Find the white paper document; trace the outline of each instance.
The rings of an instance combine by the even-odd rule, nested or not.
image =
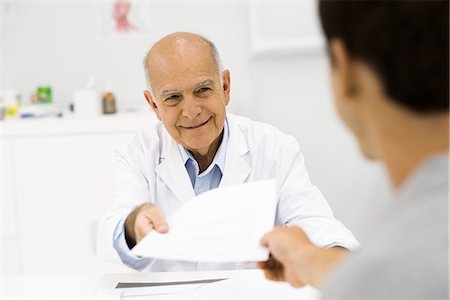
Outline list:
[[[136,255],[171,260],[178,260],[202,262],[254,262],[267,260],[269,253],[267,249],[261,246],[259,241],[262,236],[273,228],[277,203],[276,188],[275,180],[267,180],[254,182],[214,189],[195,197],[183,205],[168,218],[169,232],[165,234],[161,234],[155,231],[151,232],[131,250]]]

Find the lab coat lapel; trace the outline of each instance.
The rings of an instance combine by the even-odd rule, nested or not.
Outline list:
[[[155,171],[173,193],[180,202],[186,202],[195,196],[192,185],[182,160],[182,158],[176,143],[164,129],[163,134],[163,146],[161,152],[161,158],[162,162],[156,167]]]
[[[226,158],[223,177],[219,186],[222,187],[230,185],[243,183],[248,177],[251,171],[251,166],[244,160],[249,151],[248,147],[247,142],[244,135],[239,128],[235,122],[234,115],[228,114],[227,118],[230,132],[229,137],[227,148]]]

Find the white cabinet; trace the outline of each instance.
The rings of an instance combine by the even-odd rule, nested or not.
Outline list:
[[[104,262],[95,256],[95,244],[97,223],[102,213],[111,205],[113,177],[112,157],[115,149],[118,145],[131,139],[139,130],[155,121],[152,113],[142,115],[111,116],[90,120],[43,120],[4,122],[2,182],[3,186],[2,233],[2,252],[4,253],[2,267],[4,274],[75,274],[126,271],[125,267]]]
[[[1,157],[1,204],[0,208],[1,214],[1,250],[2,254],[1,269],[2,274],[20,274],[21,270],[19,255],[19,242],[17,226],[17,213],[14,189],[13,180],[14,175],[13,168],[13,143],[9,140],[2,140],[1,146],[2,150]]]
[[[13,200],[14,196],[13,181],[13,165],[12,158],[13,152],[12,145],[11,141],[5,140],[2,144],[2,166],[1,170],[2,182],[2,210],[1,214],[2,218],[2,229],[1,236],[7,238],[12,238],[17,236],[17,231],[15,227],[16,223],[16,214],[6,213],[15,211],[15,204]]]

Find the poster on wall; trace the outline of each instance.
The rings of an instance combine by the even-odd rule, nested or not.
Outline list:
[[[147,36],[151,34],[154,27],[152,23],[153,18],[151,2],[147,1],[119,0],[113,0],[115,1],[101,2],[97,2],[97,13],[98,33],[100,37],[111,38],[132,37]]]

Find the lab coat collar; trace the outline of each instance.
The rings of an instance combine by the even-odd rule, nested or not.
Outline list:
[[[161,142],[161,151],[160,164],[156,167],[155,171],[158,175],[175,195],[179,201],[186,202],[195,196],[192,184],[183,162],[182,156],[176,143],[162,125]],[[236,123],[234,114],[227,113],[227,118],[229,129],[229,138],[227,147],[224,171],[219,187],[242,183],[244,182],[251,172],[251,168],[244,159],[245,156],[249,151],[246,139]]]
[[[251,171],[251,166],[246,162],[245,158],[249,151],[247,140],[236,122],[236,116],[230,113],[227,113],[227,119],[229,127],[229,138],[227,147],[226,158],[223,176],[220,183],[219,187],[242,183],[247,179]]]
[[[189,176],[183,163],[182,157],[176,142],[167,131],[161,123],[162,128],[161,137],[161,145],[160,164],[155,168],[155,172],[174,194],[179,201],[183,203],[194,197],[195,195]]]

